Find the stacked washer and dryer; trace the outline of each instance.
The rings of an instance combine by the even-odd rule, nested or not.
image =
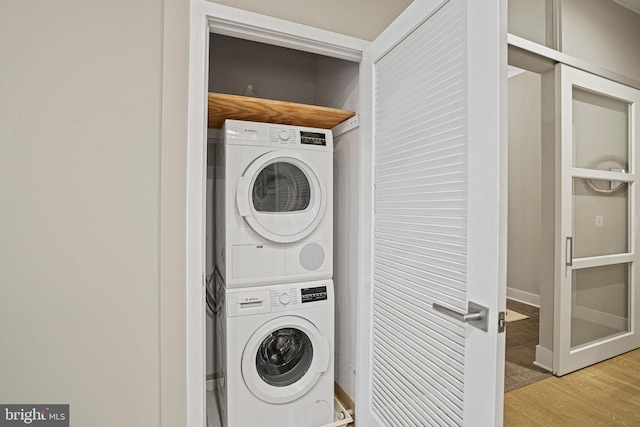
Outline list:
[[[215,213],[216,233],[215,260],[218,273],[217,348],[217,371],[221,374],[217,386],[219,408],[223,427],[318,427],[333,422],[334,356],[334,295],[332,278],[333,226],[333,143],[331,130],[231,120],[227,120],[222,129],[222,137],[216,145],[216,180]]]

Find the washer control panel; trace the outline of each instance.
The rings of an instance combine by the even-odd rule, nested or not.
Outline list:
[[[286,305],[290,303],[292,299],[291,294],[288,292],[284,291],[280,293],[279,297],[279,301],[282,305]]]
[[[314,304],[313,303],[326,304],[331,297],[329,294],[328,285],[320,281],[302,285],[298,284],[283,285],[271,288],[269,301],[272,311],[283,311],[300,309]]]
[[[334,298],[333,283],[331,279],[278,285],[266,285],[248,288],[225,289],[225,307],[228,317],[250,316],[278,312],[286,312],[309,309],[314,307],[333,304]]]
[[[275,309],[279,308],[284,309],[288,306],[294,306],[300,303],[297,290],[299,290],[295,287],[289,287],[285,285],[278,289],[271,289],[271,306]]]

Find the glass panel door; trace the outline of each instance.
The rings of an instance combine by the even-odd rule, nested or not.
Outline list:
[[[637,299],[634,293],[637,267],[635,260],[637,224],[635,219],[637,154],[637,135],[639,91],[559,64],[556,70],[560,96],[560,168],[561,186],[559,203],[560,229],[557,245],[565,250],[560,251],[556,282],[554,356],[554,373],[562,375],[620,354],[640,346]]]

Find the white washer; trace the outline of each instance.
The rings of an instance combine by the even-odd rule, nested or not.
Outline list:
[[[216,264],[227,288],[308,281],[332,277],[333,223],[333,140],[331,130],[230,120],[226,120],[222,130],[222,141],[216,145]]]
[[[333,282],[329,280],[311,282],[226,290],[224,303],[218,313],[218,320],[221,326],[217,344],[223,354],[218,357],[218,372],[223,373],[217,386],[221,418],[224,427],[318,427],[333,422],[334,358],[334,301]]]

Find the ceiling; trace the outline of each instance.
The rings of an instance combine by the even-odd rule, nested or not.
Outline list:
[[[370,41],[378,36],[413,0],[211,0],[217,3],[282,19]],[[640,14],[640,0],[612,0],[620,5]]]
[[[620,5],[625,7],[639,14],[640,14],[640,0],[613,0]]]
[[[371,41],[381,33],[413,0],[212,0],[216,3],[250,11],[335,32],[362,39]]]

